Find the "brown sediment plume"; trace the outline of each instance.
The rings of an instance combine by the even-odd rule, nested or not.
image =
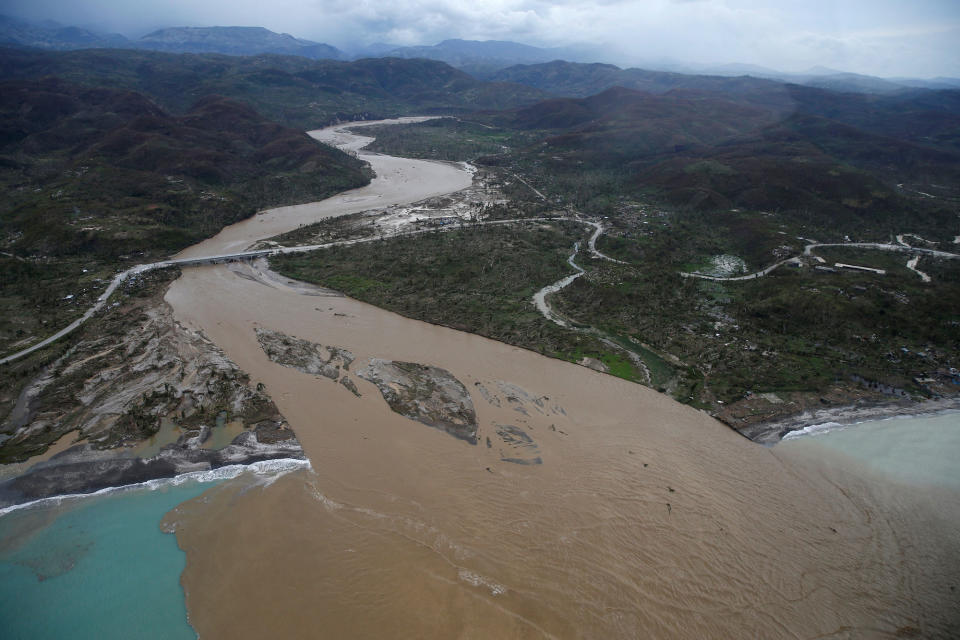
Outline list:
[[[435,638],[742,638],[949,636],[955,631],[949,587],[956,572],[958,506],[954,493],[941,500],[936,518],[926,506],[875,493],[865,476],[840,470],[817,451],[803,447],[774,450],[753,444],[703,413],[623,380],[476,336],[411,320],[344,297],[316,298],[272,280],[265,287],[250,267],[213,266],[187,270],[166,295],[180,322],[201,330],[256,382],[262,382],[299,437],[315,471],[290,474],[265,487],[229,482],[172,511],[167,518],[188,558],[183,580],[191,622],[202,638]],[[373,383],[357,378],[359,397],[339,383],[272,362],[257,342],[257,327],[352,352],[358,370],[373,357],[446,369],[470,391],[478,425],[476,447],[393,412]],[[540,464],[514,464],[525,456]]]
[[[266,489],[242,492],[228,486],[183,509],[176,534],[189,559],[183,578],[191,620],[202,637],[312,637],[329,629],[331,637],[810,637],[851,629],[883,635],[911,625],[934,637],[949,622],[917,613],[929,609],[924,573],[948,570],[908,559],[912,523],[875,505],[864,483],[835,475],[801,455],[787,455],[749,442],[706,415],[638,385],[482,338],[404,318],[346,298],[329,298],[318,312],[314,298],[263,286],[219,266],[190,270],[171,287],[167,297],[181,320],[202,329],[254,380],[263,382],[299,436],[316,474],[291,476]],[[490,436],[492,446],[471,446],[394,413],[371,384],[359,379],[360,398],[334,382],[273,363],[257,343],[256,326],[351,350],[359,363],[374,357],[428,363],[448,370],[473,391],[481,442]],[[503,424],[518,425],[536,441],[542,464],[523,466],[502,461],[510,454],[496,430]]]

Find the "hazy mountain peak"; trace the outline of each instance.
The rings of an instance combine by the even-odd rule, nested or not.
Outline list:
[[[801,75],[834,75],[843,74],[847,72],[819,65],[810,68]]]
[[[50,20],[35,24],[5,15],[0,15],[0,42],[30,47],[61,50],[87,48],[126,47],[130,46],[129,42],[124,36],[117,34],[105,34],[74,26],[65,26]]]
[[[212,27],[173,27],[161,29],[146,35],[137,42],[139,46],[157,50],[198,53],[223,53],[237,55],[253,55],[263,53],[298,55],[311,58],[323,58],[338,59],[343,56],[338,49],[325,44],[297,38],[285,33],[279,34],[259,26],[214,26]]]

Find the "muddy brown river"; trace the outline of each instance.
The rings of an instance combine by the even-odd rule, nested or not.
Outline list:
[[[948,637],[956,632],[958,498],[954,492],[890,485],[844,459],[801,446],[773,450],[751,443],[712,418],[642,386],[480,337],[408,319],[344,297],[252,279],[243,267],[217,266],[186,269],[166,295],[180,323],[203,332],[256,381],[263,383],[300,438],[314,469],[285,475],[269,486],[227,482],[167,514],[188,559],[183,579],[190,619],[201,638],[847,638]],[[393,413],[374,385],[355,377],[360,398],[340,384],[272,363],[261,349],[254,331],[258,327],[349,350],[361,361],[374,357],[423,363],[447,369],[469,389],[478,414],[480,442],[476,446]],[[320,218],[456,191],[470,183],[470,175],[451,165],[360,153],[379,175],[371,185],[319,203],[273,210],[229,228],[183,255],[221,254]],[[493,435],[506,424],[530,435],[523,451],[543,464],[506,462],[515,454]],[[327,129],[313,136],[357,149],[365,139]]]

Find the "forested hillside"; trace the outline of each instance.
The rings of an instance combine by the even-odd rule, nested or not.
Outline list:
[[[143,94],[130,91],[86,87],[53,78],[0,83],[0,183],[6,195],[0,207],[0,260],[5,276],[0,294],[0,343],[3,347],[32,334],[49,332],[85,309],[84,305],[97,296],[113,272],[123,265],[160,259],[268,206],[316,200],[366,183],[368,179],[359,160],[313,141],[305,133],[268,121],[246,104],[216,95],[204,96],[182,115],[172,115]]]
[[[265,117],[302,129],[317,128],[333,121],[394,116],[413,113],[460,112],[482,109],[504,109],[533,103],[548,96],[542,91],[518,84],[482,82],[441,62],[418,59],[383,58],[345,62],[276,55],[241,57],[212,54],[183,54],[111,49],[95,49],[65,52],[0,49],[0,79],[24,79],[54,76],[79,84],[137,91],[152,97],[163,107],[174,112],[184,112],[205,95],[218,94],[247,102]]]

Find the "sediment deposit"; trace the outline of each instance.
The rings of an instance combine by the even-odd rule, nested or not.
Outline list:
[[[890,489],[843,461],[828,460],[799,448],[781,451],[754,444],[703,413],[624,380],[479,337],[404,318],[347,298],[310,296],[289,287],[271,287],[220,266],[192,269],[171,286],[166,298],[183,324],[201,330],[255,381],[264,383],[297,433],[315,471],[287,475],[268,487],[247,490],[230,482],[169,514],[189,563],[183,577],[190,617],[201,637],[455,637],[466,638],[607,637],[628,638],[835,637],[950,637],[958,632],[951,586],[958,561],[960,502],[955,494]],[[358,379],[359,398],[331,381],[277,362],[264,352],[255,328],[349,350],[361,362],[373,359],[441,368],[465,386],[476,413],[478,447],[434,429],[411,428],[410,419],[391,410],[374,382]],[[419,162],[368,155],[379,177],[392,162],[417,173]],[[431,188],[454,190],[455,180]],[[287,229],[300,223],[295,214],[287,219]]]

